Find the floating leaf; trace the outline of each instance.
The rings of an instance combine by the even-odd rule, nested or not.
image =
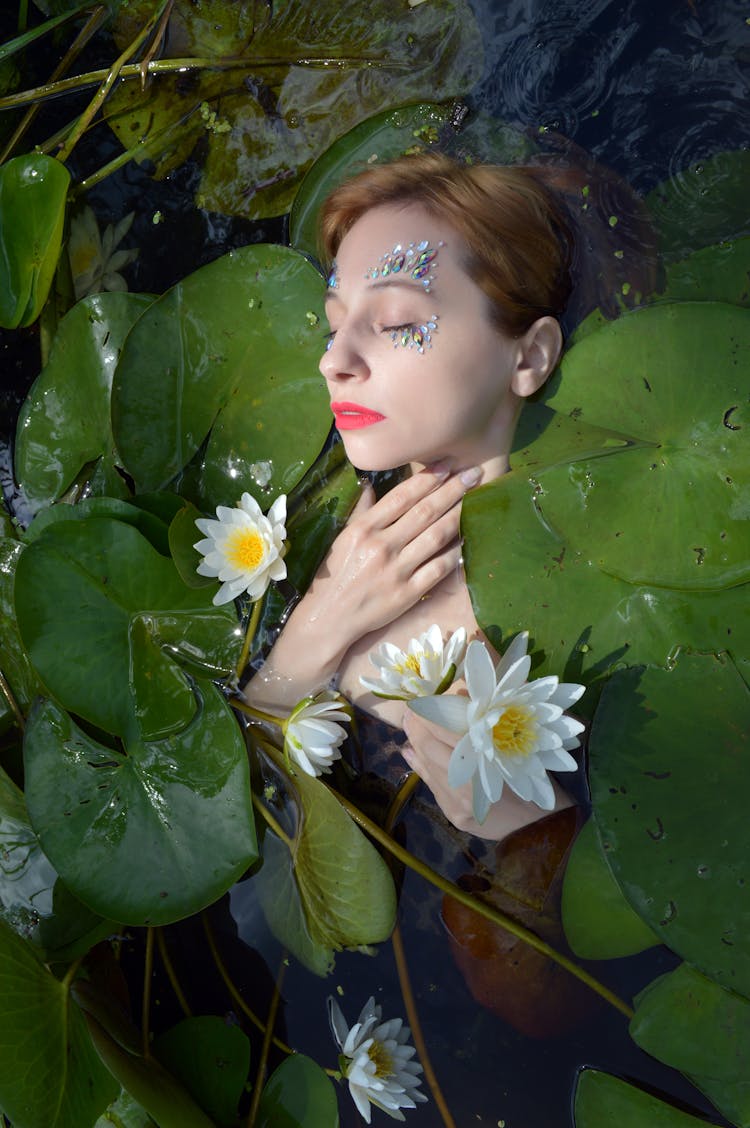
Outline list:
[[[111,1074],[138,1102],[155,1120],[160,1128],[215,1128],[213,1121],[204,1113],[175,1078],[164,1069],[154,1057],[145,1058],[128,1052],[103,1028],[92,1014],[86,1013],[85,1018],[91,1037],[102,1060]]]
[[[277,931],[277,937],[317,974],[326,974],[334,951],[380,942],[390,935],[395,924],[396,900],[392,877],[383,859],[322,782],[298,770],[293,781],[301,805],[298,827],[290,848],[293,852],[290,896],[284,896],[284,865],[290,871],[292,863],[288,850],[286,859],[272,844],[272,862],[265,880],[260,883],[259,896],[270,927]],[[301,906],[301,917],[291,903],[296,894]],[[305,944],[300,922],[313,945]],[[292,926],[289,933],[280,929]]]
[[[207,67],[185,82],[182,76],[157,79],[144,93],[133,84],[121,86],[109,102],[109,122],[124,146],[130,148],[135,138],[158,145],[160,133],[170,148],[156,166],[160,178],[183,160],[199,136],[205,136],[207,153],[196,201],[201,208],[255,219],[287,212],[302,174],[335,138],[372,114],[422,96],[428,88],[433,99],[452,98],[469,91],[482,74],[483,50],[480,32],[469,5],[462,0],[436,0],[413,6],[394,7],[390,0],[373,0],[365,10],[333,0],[321,0],[314,8],[285,0],[274,5],[270,19],[266,5],[244,5],[236,11],[220,4],[211,20],[211,5],[198,8],[178,1],[170,22],[167,55],[238,58],[238,65],[218,75]],[[119,41],[124,45],[151,11],[148,0],[131,0],[120,16]],[[177,142],[168,125],[176,120],[186,123]],[[331,63],[317,66],[315,56]]]
[[[584,1069],[579,1075],[575,1095],[575,1128],[668,1128],[705,1128],[710,1123],[703,1119],[698,1119],[615,1077],[592,1069]]]
[[[655,980],[637,997],[635,1017],[631,1020],[630,1033],[640,1047],[657,1059],[685,1073],[732,1123],[745,1128],[750,1124],[750,1083],[747,1066],[750,1055],[750,1001],[726,990],[684,963],[674,971]]]
[[[13,596],[15,570],[23,548],[17,541],[3,538],[0,542],[0,669],[21,712],[25,714],[33,699],[41,689],[41,683],[30,662],[19,635]],[[0,732],[19,722],[4,695],[0,695]]]
[[[114,926],[88,910],[67,890],[41,848],[29,821],[22,793],[0,768],[0,917],[22,937],[34,943],[47,963],[69,961],[84,953],[94,944],[112,932]]]
[[[209,589],[191,590],[183,584],[171,560],[159,555],[134,526],[99,516],[95,519],[57,521],[23,552],[17,569],[15,597],[21,635],[33,663],[49,690],[69,709],[107,732],[124,736],[129,732],[135,709],[145,735],[163,733],[162,709],[168,711],[170,728],[176,730],[188,723],[198,708],[184,676],[173,664],[184,653],[195,665],[203,655],[204,664],[213,675],[216,660],[217,638],[224,641],[224,657],[234,658],[239,641],[234,608],[214,608]],[[150,678],[145,678],[144,663],[150,668]]]
[[[94,1123],[99,1115],[116,1096],[117,1086],[95,1052],[78,1008],[69,1001],[67,984],[57,979],[44,967],[28,944],[0,919],[0,1107],[17,1128],[77,1128]]]
[[[257,857],[249,787],[247,754],[238,725],[220,693],[208,682],[194,688],[199,709],[195,720],[177,735],[151,744],[130,738],[122,752],[107,748],[86,734],[53,701],[41,701],[30,714],[25,739],[26,795],[31,821],[44,849],[70,889],[96,913],[129,924],[166,924],[195,912],[219,898]]]
[[[123,349],[113,386],[113,420],[117,446],[140,489],[160,489],[191,460],[208,436],[201,474],[201,502],[207,510],[218,504],[234,505],[243,489],[251,491],[264,509],[278,493],[290,491],[319,453],[331,424],[328,398],[317,368],[323,346],[321,323],[323,286],[320,276],[300,254],[288,248],[256,245],[235,251],[193,273],[152,305],[132,330]],[[268,470],[261,486],[257,484],[259,464]]]
[[[667,268],[666,286],[663,292],[655,296],[656,300],[673,301],[713,301],[750,307],[750,237],[722,243],[699,250],[684,260],[674,263]]]
[[[742,149],[716,154],[670,176],[668,180],[656,186],[647,196],[646,203],[659,233],[662,253],[669,258],[682,258],[694,250],[735,236],[748,234],[747,186],[750,176],[750,152]]]
[[[740,495],[748,448],[743,374],[750,363],[750,312],[719,303],[657,305],[623,317],[583,339],[567,354],[546,393],[545,402],[559,412],[573,413],[585,423],[616,429],[638,443],[612,456],[561,466],[541,474],[534,502],[541,519],[574,547],[586,550],[600,569],[629,582],[701,590],[735,585],[750,579],[750,521]],[[593,373],[607,371],[607,380],[593,380]]]
[[[674,669],[625,669],[615,674],[603,692],[590,735],[590,777],[596,824],[613,875],[637,913],[670,948],[724,986],[750,997],[750,954],[746,940],[750,927],[750,828],[747,817],[750,794],[744,773],[737,769],[747,758],[750,739],[750,691],[731,662],[714,657],[682,654]]]
[[[313,1128],[339,1128],[339,1119],[336,1093],[330,1080],[319,1066],[305,1055],[297,1053],[287,1059],[275,1070],[264,1087],[256,1121],[257,1128]]]
[[[40,153],[31,153],[8,160],[0,170],[0,326],[11,329],[30,325],[37,319],[46,301],[57,265],[62,243],[66,199],[70,178],[68,171],[61,162]]]
[[[157,1058],[185,1087],[216,1124],[232,1126],[237,1123],[237,1107],[244,1090],[250,1063],[250,1042],[237,1026],[229,1025],[224,1019],[210,1015],[187,1019],[160,1036],[154,1044],[153,1050]]]
[[[659,940],[628,903],[614,878],[600,846],[593,819],[589,819],[578,835],[568,860],[564,877],[562,901],[562,916],[566,938],[576,955],[584,959],[610,959],[633,955],[657,944]]]
[[[117,1098],[97,1120],[94,1128],[122,1128],[155,1128],[154,1122],[140,1104],[127,1092],[123,1089]]]
[[[32,509],[51,504],[64,493],[87,464],[102,459],[103,492],[112,493],[106,486],[125,487],[115,468],[121,464],[115,449],[110,420],[110,394],[113,375],[124,339],[134,322],[153,300],[151,296],[125,293],[94,294],[76,304],[60,321],[46,365],[32,387],[19,415],[15,456],[16,476]]]

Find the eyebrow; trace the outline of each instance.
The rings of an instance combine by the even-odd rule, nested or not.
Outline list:
[[[368,284],[366,290],[375,290],[390,287],[399,287],[417,293],[425,293],[424,289],[419,281],[413,281],[403,278],[396,278],[390,277],[385,279],[381,279]],[[340,294],[334,288],[328,288],[325,295],[325,301],[335,298],[341,300]]]

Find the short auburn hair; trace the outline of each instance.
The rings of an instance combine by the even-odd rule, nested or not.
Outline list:
[[[540,182],[541,170],[526,167],[459,163],[443,154],[427,150],[367,168],[333,190],[323,204],[319,218],[320,252],[329,268],[345,235],[366,212],[378,206],[417,204],[455,229],[466,244],[465,271],[487,296],[492,320],[499,329],[514,337],[522,336],[537,319],[546,315],[561,317],[571,292],[572,233],[552,192]]]

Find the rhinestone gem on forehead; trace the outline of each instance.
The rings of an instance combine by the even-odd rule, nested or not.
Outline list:
[[[431,348],[432,340],[431,334],[438,330],[438,314],[433,314],[431,318],[421,325],[402,326],[391,331],[391,339],[395,347],[402,346],[416,349],[422,355],[426,348]]]
[[[397,244],[380,259],[379,265],[368,270],[364,277],[371,281],[399,274],[407,275],[421,283],[425,291],[429,293],[434,276],[439,248],[445,245],[443,241],[438,242],[438,248],[431,247],[426,239],[416,243],[412,242],[405,249],[401,244]]]

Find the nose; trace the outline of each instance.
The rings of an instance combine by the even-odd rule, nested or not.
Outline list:
[[[331,338],[328,346],[323,354],[319,363],[319,369],[328,382],[344,382],[365,379],[369,376],[369,368],[357,345],[353,335],[348,328],[339,328]]]

